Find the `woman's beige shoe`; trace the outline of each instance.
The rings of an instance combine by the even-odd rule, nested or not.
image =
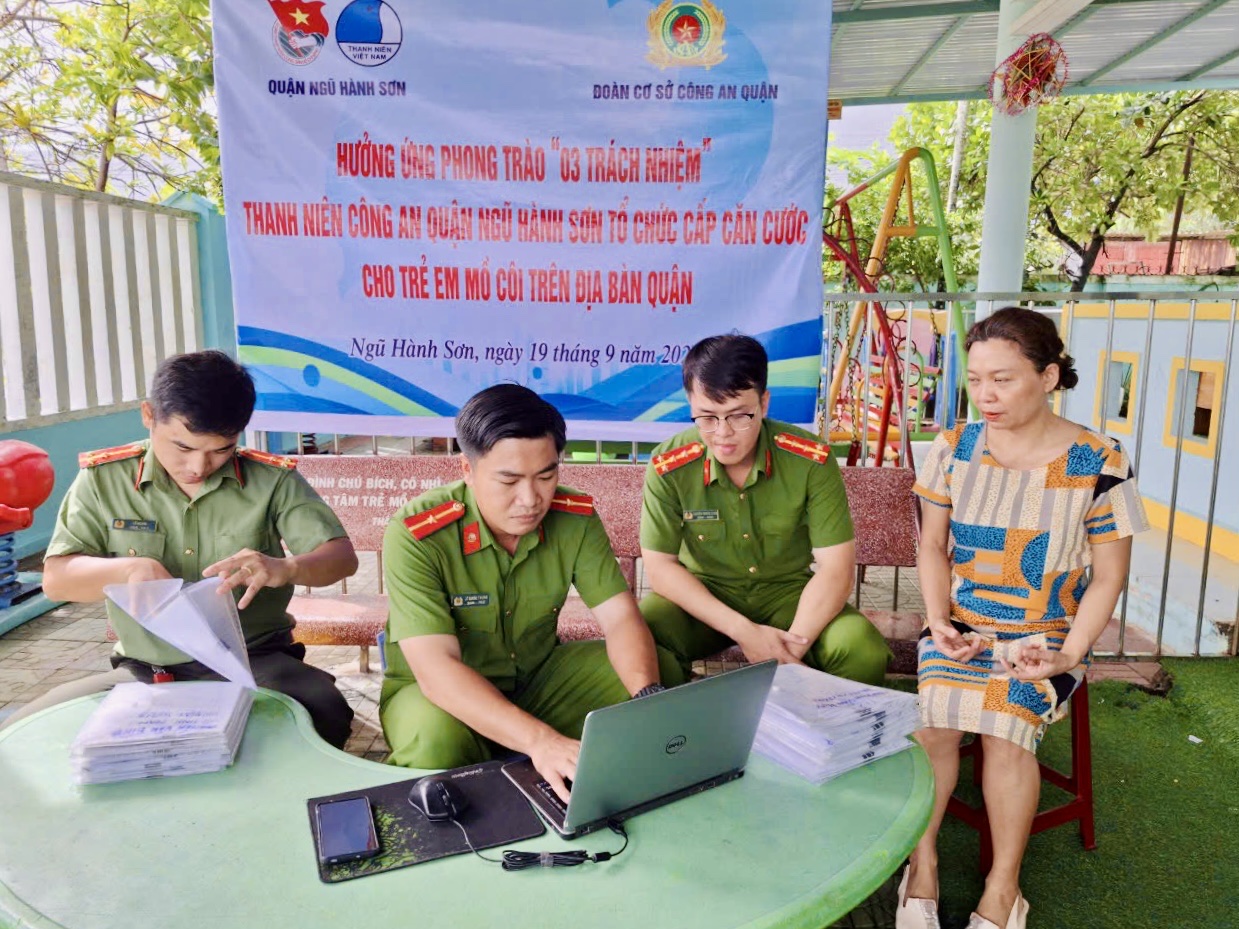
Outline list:
[[[1030,906],[1020,893],[1013,905],[1006,924],[1005,929],[1025,929]],[[991,921],[982,917],[978,913],[972,912],[966,929],[1004,929]]]
[[[895,924],[896,929],[940,929],[936,901],[924,898],[907,898],[906,893],[910,871],[910,865],[905,867],[897,895],[898,903]]]

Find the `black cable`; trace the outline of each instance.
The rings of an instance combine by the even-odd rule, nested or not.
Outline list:
[[[460,830],[469,850],[483,861],[500,864],[504,871],[515,871],[533,868],[573,867],[586,863],[603,863],[623,853],[629,845],[629,836],[620,820],[611,818],[606,821],[610,830],[624,839],[623,844],[618,851],[592,853],[582,849],[559,852],[530,852],[511,850],[503,850],[501,859],[490,858],[482,854],[473,844],[464,826],[456,819],[452,817],[451,822]],[[410,805],[422,812],[411,800]]]
[[[504,850],[501,859],[488,858],[475,848],[462,824],[453,818],[452,822],[460,829],[470,850],[481,859],[490,863],[499,863],[504,871],[515,871],[534,868],[573,867],[587,863],[602,863],[622,853],[628,846],[629,838],[621,823],[616,820],[608,820],[608,827],[618,835],[623,836],[624,842],[619,851],[592,853],[582,849],[559,852],[531,852],[512,850]]]
[[[582,849],[559,852],[527,852],[512,850],[505,850],[502,855],[501,866],[506,871],[516,871],[530,868],[573,867],[586,863],[601,863],[616,857],[626,849],[629,843],[629,837],[621,822],[615,819],[608,819],[607,824],[611,831],[623,838],[624,842],[620,849],[614,852],[591,853]],[[490,861],[494,859],[483,859]]]

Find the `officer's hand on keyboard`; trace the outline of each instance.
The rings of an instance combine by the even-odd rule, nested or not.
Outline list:
[[[529,748],[528,753],[534,766],[564,803],[569,800],[569,789],[566,783],[575,777],[576,768],[580,747],[579,741],[565,737],[549,727],[545,728],[533,745]]]

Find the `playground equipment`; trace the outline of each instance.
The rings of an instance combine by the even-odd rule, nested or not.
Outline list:
[[[15,552],[15,533],[30,526],[33,521],[33,512],[49,498],[54,484],[54,472],[46,452],[34,445],[18,440],[0,441],[0,634],[46,611],[55,605],[41,595],[40,575],[34,574],[18,574]]]
[[[879,297],[890,241],[902,237],[935,237],[947,292],[957,292],[952,250],[934,162],[930,151],[912,147],[895,162],[839,197],[832,206],[833,215],[823,231],[824,248],[842,264],[841,290],[863,292],[875,296],[836,310],[824,354],[823,382],[826,387],[821,403],[822,431],[832,443],[847,443],[847,464],[863,463],[871,456],[876,466],[888,461],[912,465],[911,439],[931,437],[924,424],[925,405],[931,401],[943,412],[954,410],[956,384],[943,382],[938,362],[950,349],[940,337],[939,321],[947,314],[927,307],[892,309]],[[863,256],[851,211],[851,200],[891,176],[892,180],[886,203],[867,256]],[[918,222],[912,171],[917,164],[925,175],[932,223]],[[932,344],[923,352],[913,341],[913,321],[917,318],[928,318],[933,334]],[[964,326],[958,304],[951,309],[957,357],[962,359]],[[899,218],[900,204],[906,204],[904,217]]]

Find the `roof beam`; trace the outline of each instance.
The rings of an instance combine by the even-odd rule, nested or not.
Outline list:
[[[839,25],[888,21],[893,20],[910,20],[926,18],[964,16],[989,13],[994,14],[999,12],[1000,0],[957,0],[957,2],[936,2],[869,8],[856,8],[835,13],[832,20]]]
[[[1077,83],[1081,86],[1090,86],[1100,78],[1141,55],[1175,34],[1211,13],[1229,1],[1227,0],[1209,0],[1194,11],[1171,25],[1108,63]]]
[[[1015,34],[1051,33],[1058,27],[1074,17],[1090,5],[1091,0],[1039,0],[1032,7],[1016,19],[1010,31]]]
[[[902,90],[913,78],[959,30],[968,20],[968,16],[960,16],[951,24],[904,74],[888,92],[891,97],[897,96]]]
[[[1183,81],[1192,81],[1197,79],[1211,71],[1222,66],[1239,57],[1239,45],[1236,48],[1179,77],[1178,80]]]

